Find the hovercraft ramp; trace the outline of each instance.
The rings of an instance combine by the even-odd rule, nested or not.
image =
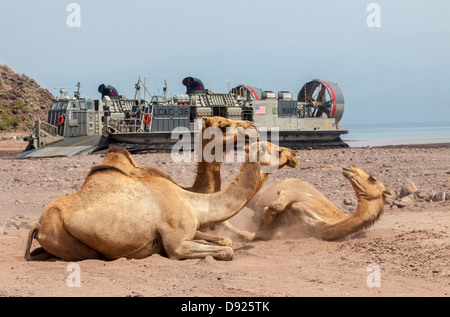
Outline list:
[[[100,135],[94,136],[90,136],[72,137],[66,138],[62,140],[44,147],[24,152],[17,156],[16,158],[33,158],[56,157],[63,157],[80,156],[89,154],[93,152],[97,149],[101,137]]]

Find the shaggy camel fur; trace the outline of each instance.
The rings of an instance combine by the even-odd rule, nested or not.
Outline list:
[[[134,258],[143,258],[155,253],[165,254],[171,259],[203,258],[209,255],[221,260],[231,260],[235,254],[230,246],[213,245],[193,240],[198,229],[205,228],[227,220],[241,210],[260,188],[264,179],[261,169],[262,161],[266,166],[274,163],[270,161],[271,143],[258,143],[246,147],[246,160],[242,165],[241,170],[224,190],[213,194],[200,194],[184,190],[170,180],[160,175],[153,169],[139,175],[133,176],[113,166],[102,165],[92,168],[81,187],[72,194],[57,199],[45,208],[39,220],[30,230],[25,255],[26,260],[35,260],[45,258],[49,254],[66,260]],[[42,247],[30,253],[31,245],[34,237]]]
[[[356,194],[358,201],[358,206],[355,212],[348,218],[340,209],[333,204],[311,185],[299,179],[288,179],[282,180],[257,193],[247,206],[254,211],[253,224],[260,224],[255,233],[240,230],[227,223],[227,228],[245,240],[266,239],[297,236],[314,236],[326,240],[331,240],[343,238],[362,229],[370,226],[379,218],[383,211],[386,198],[392,196],[391,192],[385,189],[384,185],[374,177],[368,175],[360,169],[354,166],[347,166],[342,169],[343,175],[349,180]]]

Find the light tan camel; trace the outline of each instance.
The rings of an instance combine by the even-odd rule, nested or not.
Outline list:
[[[119,147],[110,147],[107,151],[101,165],[112,166],[120,170],[125,174],[136,177],[155,176],[164,178],[172,182],[177,185],[176,181],[172,179],[170,175],[156,168],[150,167],[140,167],[125,148]],[[220,171],[220,165],[213,163],[214,167],[211,167],[211,163],[199,162],[207,171],[209,175],[213,175],[209,180],[215,184],[211,187],[205,180],[201,178],[202,173],[198,172],[196,177],[196,181],[193,186],[189,187],[179,187],[185,190],[196,192],[191,187],[196,187],[202,193],[213,193],[218,191],[213,188],[221,186]],[[260,145],[271,144],[267,148],[267,157],[278,160],[277,169],[287,166],[292,168],[296,166],[298,162],[295,152],[287,148],[277,146],[268,142],[259,142]],[[199,231],[195,234],[195,239],[201,239],[223,245],[232,246],[230,238],[210,235]],[[261,186],[267,180],[269,173],[261,172]]]
[[[197,164],[197,172],[193,185],[184,189],[191,191],[201,193],[213,193],[221,190],[221,166],[223,162],[223,156],[217,160],[209,161],[205,160],[204,150],[211,142],[209,138],[204,135],[207,128],[219,128],[222,132],[222,142],[219,141],[214,145],[221,146],[222,153],[226,153],[227,147],[232,144],[232,149],[239,144],[237,142],[246,140],[252,143],[256,141],[259,135],[256,127],[253,122],[244,120],[232,120],[222,117],[216,116],[214,117],[202,117],[202,133],[199,137],[203,136],[199,141],[198,145],[202,154],[201,159]],[[212,155],[215,155],[216,147],[211,148]]]
[[[217,116],[215,117],[202,117],[201,137],[208,128],[217,128],[222,131],[221,140],[214,140],[212,141],[208,138],[202,138],[197,142],[198,150],[201,154],[201,159],[197,164],[197,170],[194,182],[191,186],[181,188],[190,191],[200,193],[213,193],[221,190],[221,166],[223,162],[223,157],[218,160],[206,161],[203,152],[208,143],[214,142],[217,147],[221,147],[222,153],[226,152],[227,146],[234,148],[241,141],[254,139],[256,141],[258,134],[256,127],[252,122],[243,120],[232,120]],[[139,175],[139,173],[155,173],[166,178],[171,179],[167,173],[151,167],[140,167],[126,150],[120,147],[111,147],[108,150],[101,164],[113,166],[131,175]],[[292,150],[281,147],[276,147],[279,153],[280,160],[285,160],[287,164],[292,165],[295,158],[295,154]],[[216,148],[212,147],[213,156]]]
[[[367,175],[364,171],[354,166],[345,166],[342,170],[343,175],[349,180],[356,194],[358,201],[358,208],[349,218],[337,207],[327,199],[311,185],[299,179],[288,179],[282,180],[258,192],[247,206],[255,212],[251,223],[260,224],[254,233],[237,229],[227,222],[227,228],[245,240],[267,239],[287,237],[314,236],[326,240],[331,240],[343,238],[362,229],[370,226],[379,218],[383,211],[386,197],[391,197],[392,193],[380,182],[375,177]]]
[[[228,246],[214,245],[193,240],[198,229],[205,228],[227,220],[241,210],[260,188],[264,179],[261,169],[262,161],[266,165],[274,164],[270,161],[271,143],[258,143],[246,147],[246,160],[242,165],[241,170],[224,190],[213,194],[200,194],[184,190],[167,178],[151,174],[132,176],[115,167],[103,165],[92,168],[81,187],[72,194],[57,199],[45,208],[39,220],[30,230],[25,255],[26,260],[42,259],[49,254],[67,260],[133,258],[143,258],[155,253],[162,253],[173,259],[203,258],[209,255],[221,260],[231,260],[234,255],[233,249]],[[34,237],[42,247],[30,253],[31,245]]]
[[[239,140],[250,140],[257,137],[258,133],[255,126],[252,122],[243,120],[231,120],[221,117],[202,117],[202,135],[207,128],[216,127],[222,131],[222,138],[216,145],[222,147],[222,152],[226,153],[226,147],[230,144],[236,146]],[[136,176],[151,175],[163,177],[177,184],[168,174],[158,169],[150,167],[141,167],[135,162],[130,154],[126,149],[119,147],[111,147],[107,151],[105,156],[101,164],[106,165],[113,166],[130,175]],[[222,160],[209,162],[205,160],[205,156],[201,155],[202,160],[197,163],[197,171],[195,180],[192,186],[182,188],[189,191],[201,193],[212,193],[220,191],[221,187],[221,168]],[[294,151],[284,147],[279,147],[271,144],[270,150],[272,155],[279,160],[278,169],[287,165],[292,168],[298,164],[298,160]],[[223,245],[231,246],[232,242],[229,238],[210,235],[202,232],[198,231],[195,238],[204,240]],[[203,138],[198,142],[199,150],[202,154],[208,142],[210,142],[208,138]],[[263,173],[262,178],[265,183],[269,173]],[[212,148],[213,152],[216,149]]]

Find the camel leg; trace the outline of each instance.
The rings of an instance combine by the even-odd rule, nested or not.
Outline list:
[[[255,233],[252,233],[248,231],[242,230],[239,229],[234,226],[228,221],[225,221],[221,223],[221,227],[232,234],[233,234],[237,235],[239,239],[247,241],[253,241],[255,238]]]
[[[255,232],[251,232],[243,230],[241,230],[235,227],[230,223],[226,221],[221,224],[222,226],[232,234],[234,234],[238,236],[238,238],[247,242],[258,240],[267,240],[271,239],[276,238],[279,236],[280,232],[272,230],[262,230]]]
[[[230,239],[226,237],[215,236],[209,235],[200,231],[197,231],[194,237],[195,240],[200,239],[198,240],[203,240],[215,243],[216,244],[223,246],[230,246],[231,248],[232,243],[231,239]]]
[[[204,258],[208,256],[211,256],[216,259],[223,260],[232,260],[234,256],[234,252],[231,247],[223,246],[209,245],[194,241],[184,240],[179,243],[177,247],[173,248],[165,248],[167,254],[169,258],[174,259],[185,259]]]
[[[276,216],[284,210],[290,204],[294,201],[295,197],[291,197],[292,195],[293,194],[289,191],[285,190],[281,190],[277,192],[278,196],[278,198],[274,201],[264,208],[264,213],[263,217],[264,221],[265,224],[269,224],[273,222]]]
[[[186,232],[179,230],[177,231],[173,231],[166,234],[160,232],[165,252],[170,259],[185,259],[204,258],[211,255],[214,258],[222,260],[232,260],[234,256],[234,253],[231,247],[207,244],[195,241],[192,240],[193,236],[189,236]]]

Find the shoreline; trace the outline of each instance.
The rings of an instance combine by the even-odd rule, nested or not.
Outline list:
[[[386,139],[357,139],[347,140],[343,139],[343,141],[349,145],[349,148],[359,148],[372,147],[376,148],[391,147],[424,147],[429,148],[450,147],[450,138],[413,138],[409,139],[401,138],[390,138]],[[12,132],[0,132],[0,158],[6,158],[10,159],[15,157],[23,152],[28,144],[28,142],[23,141],[23,137],[29,134],[21,132],[16,133]]]
[[[441,145],[445,146],[445,144],[450,144],[450,138],[419,138],[421,139],[415,138],[408,139],[396,138],[390,138],[388,139],[368,139],[342,140],[346,143],[352,148],[359,147],[368,147],[366,146],[375,147],[396,146],[415,145],[417,146],[422,145],[426,146],[429,145],[434,145],[438,146]]]

